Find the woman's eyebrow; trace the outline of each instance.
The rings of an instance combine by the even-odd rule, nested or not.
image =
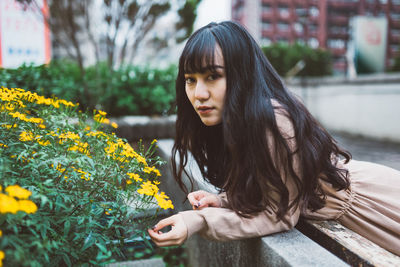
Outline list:
[[[205,73],[212,70],[221,69],[223,70],[224,68],[224,66],[218,65],[210,65],[205,67],[204,67],[200,69],[200,73]]]
[[[195,73],[205,73],[211,70],[221,69],[223,70],[225,69],[224,66],[218,65],[210,65],[208,66],[202,67],[201,69],[193,71],[185,71],[184,74],[187,75]]]

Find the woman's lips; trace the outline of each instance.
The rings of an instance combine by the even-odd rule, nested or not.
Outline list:
[[[202,115],[210,113],[213,109],[214,111],[214,108],[210,106],[201,106],[197,107],[197,109],[198,113]]]

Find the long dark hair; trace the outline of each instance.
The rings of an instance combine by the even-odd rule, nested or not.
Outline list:
[[[320,178],[328,182],[338,190],[349,188],[348,171],[336,167],[336,161],[340,155],[348,162],[352,155],[340,148],[330,134],[317,122],[300,101],[286,89],[280,78],[250,34],[240,24],[227,21],[220,23],[211,23],[195,32],[188,40],[180,58],[178,75],[176,81],[176,96],[177,110],[176,135],[172,155],[172,165],[175,178],[183,190],[188,192],[181,179],[188,160],[188,150],[192,153],[205,179],[215,186],[226,192],[231,208],[241,215],[247,217],[254,213],[277,206],[277,219],[281,219],[295,205],[302,203],[301,208],[303,212],[307,209],[316,210],[322,208],[325,203],[325,195],[319,184]],[[217,45],[222,49],[227,83],[224,107],[221,124],[214,126],[204,126],[185,94],[185,73],[204,72],[208,67],[211,72],[214,61],[214,52]],[[275,114],[276,108],[271,99],[277,102],[293,125],[296,148],[290,146],[278,127]],[[289,203],[289,193],[282,176],[289,175],[293,178],[298,193],[293,202]],[[295,156],[300,167],[296,172],[293,164]],[[273,193],[279,193],[279,200],[270,198]]]

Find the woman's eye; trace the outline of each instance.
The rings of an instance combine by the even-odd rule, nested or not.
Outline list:
[[[195,82],[196,81],[192,78],[191,77],[187,77],[186,79],[185,77],[185,83],[187,84],[191,84]]]
[[[219,78],[221,76],[217,74],[212,74],[208,76],[208,80],[213,81]]]

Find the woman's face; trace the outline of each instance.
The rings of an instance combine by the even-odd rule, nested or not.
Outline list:
[[[226,79],[223,56],[220,48],[218,45],[215,50],[214,65],[211,69],[215,69],[215,73],[207,70],[203,73],[185,73],[185,89],[187,96],[193,107],[203,123],[208,126],[213,126],[221,123],[226,90]]]

